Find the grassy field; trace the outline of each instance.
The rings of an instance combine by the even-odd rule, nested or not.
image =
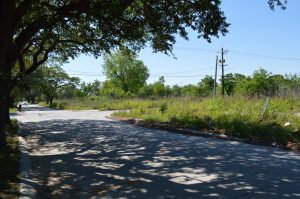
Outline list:
[[[8,144],[10,149],[8,153],[6,152],[0,152],[0,198],[9,199],[14,199],[19,198],[19,183],[20,179],[19,168],[19,151],[18,147],[17,128],[17,124],[15,120],[14,119],[12,127],[7,127],[7,138]]]
[[[110,110],[125,110],[130,109],[130,111],[119,111],[114,115],[121,117],[142,119],[148,121],[162,121],[175,123],[183,127],[197,129],[208,129],[216,132],[220,132],[240,137],[269,142],[277,142],[285,145],[290,142],[295,143],[300,143],[300,100],[296,98],[274,98],[270,99],[269,105],[264,118],[262,120],[262,113],[265,99],[234,97],[210,99],[212,98],[203,99],[179,98],[152,100],[131,99],[117,100],[108,99],[92,100],[83,100],[57,101],[56,106],[65,109],[71,109],[80,110],[87,109]]]

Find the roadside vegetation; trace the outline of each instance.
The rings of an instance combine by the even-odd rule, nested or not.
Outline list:
[[[271,98],[266,113],[263,118],[263,109],[266,98],[224,97],[226,98],[218,97],[214,99],[210,98],[194,98],[187,97],[183,98],[169,98],[153,100],[147,99],[108,99],[103,98],[96,100],[60,100],[56,102],[57,106],[65,109],[78,110],[88,109],[107,110],[125,110],[123,111],[118,111],[113,115],[119,117],[128,119],[135,118],[141,119],[150,122],[167,122],[172,126],[201,130],[205,129],[212,132],[221,133],[264,142],[275,142],[282,145],[287,145],[292,143],[296,143],[300,144],[300,103],[299,98],[294,97],[282,98]]]
[[[127,49],[121,49],[112,54],[105,54],[104,59],[103,70],[108,79],[103,82],[95,81],[90,83],[80,82],[80,78],[71,78],[60,67],[41,67],[25,80],[22,87],[14,91],[17,100],[19,96],[31,102],[42,102],[52,108],[60,109],[83,110],[89,109],[98,110],[124,110],[114,113],[115,116],[129,119],[135,118],[150,122],[164,122],[171,127],[189,128],[200,130],[204,129],[213,132],[236,136],[256,141],[271,143],[275,142],[281,145],[300,144],[300,100],[300,77],[295,74],[274,74],[261,68],[249,76],[236,73],[229,73],[224,76],[224,96],[220,95],[222,88],[221,80],[216,81],[216,96],[214,96],[214,80],[212,76],[206,76],[199,80],[199,84],[191,85],[166,85],[164,76],[159,77],[157,81],[149,84],[145,83],[150,74],[147,68],[134,52]],[[264,104],[267,96],[270,100],[267,110],[263,115]],[[29,83],[35,80],[35,84]]]
[[[12,125],[10,126],[6,126],[7,140],[8,146],[8,150],[4,152],[5,151],[0,151],[0,198],[7,199],[15,199],[19,198],[19,194],[20,184],[19,186],[20,181],[19,164],[19,159],[20,157],[18,145],[17,128],[17,124],[16,120],[12,120]]]

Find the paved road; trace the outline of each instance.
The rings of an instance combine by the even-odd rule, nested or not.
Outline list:
[[[83,111],[56,111],[34,106],[28,106],[17,118],[23,122],[23,134],[28,144],[32,169],[32,181],[27,182],[37,190],[36,197],[45,199],[50,198],[88,198],[92,199],[101,198],[135,198],[139,199],[148,198],[280,198],[300,198],[300,155],[290,152],[273,148],[246,144],[233,141],[216,140],[207,138],[188,136],[168,132],[137,127],[113,121],[105,117],[111,112]]]

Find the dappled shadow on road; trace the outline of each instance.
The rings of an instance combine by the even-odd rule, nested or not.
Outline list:
[[[27,139],[30,149],[34,181],[27,181],[33,186],[37,188],[37,198],[163,198],[293,198],[300,197],[300,158],[294,153],[267,147],[253,146],[238,142],[209,139],[175,134],[132,126],[117,122],[105,121],[58,120],[33,123],[25,123],[23,127],[23,136]]]
[[[18,115],[18,112],[11,112],[13,113],[9,113],[10,117],[14,117]]]

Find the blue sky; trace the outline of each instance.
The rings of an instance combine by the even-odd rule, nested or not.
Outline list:
[[[266,0],[223,0],[222,8],[230,25],[228,34],[224,37],[214,38],[210,44],[203,39],[197,39],[197,35],[193,31],[189,31],[189,42],[178,37],[176,45],[174,47],[174,53],[177,59],[161,53],[155,54],[149,47],[140,52],[139,59],[143,60],[150,72],[149,84],[158,80],[160,76],[165,76],[166,84],[172,85],[176,84],[181,85],[198,83],[204,75],[214,75],[215,62],[216,56],[222,47],[229,51],[225,56],[226,64],[225,73],[241,73],[247,75],[251,75],[256,69],[263,68],[273,73],[280,74],[300,73],[300,23],[299,25],[300,14],[299,10],[300,6],[300,0],[288,0],[287,9],[283,11],[278,8],[274,11],[270,10]],[[90,82],[96,79],[104,82],[105,78],[102,72],[102,58],[96,59],[86,56],[81,56],[62,66],[70,75],[80,77],[82,81]]]

